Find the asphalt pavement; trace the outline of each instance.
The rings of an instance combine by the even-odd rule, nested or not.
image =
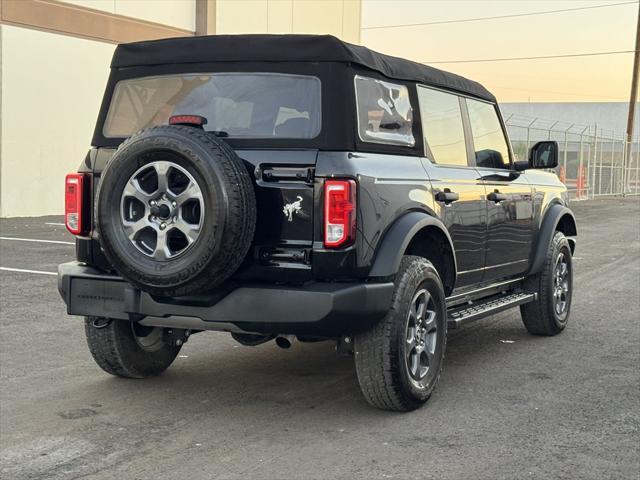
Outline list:
[[[324,478],[409,479],[639,479],[640,463],[640,198],[573,202],[580,230],[575,260],[575,292],[570,322],[564,333],[552,338],[533,337],[526,332],[515,309],[450,332],[443,374],[435,394],[423,409],[403,414],[379,411],[368,406],[360,394],[352,359],[336,355],[333,343],[297,344],[285,351],[272,344],[242,348],[227,334],[206,332],[192,337],[167,373],[150,380],[124,380],[109,376],[95,365],[86,347],[82,318],[68,316],[56,289],[55,265],[74,259],[73,240],[56,217],[0,220],[0,478],[10,480],[35,479],[271,479]]]

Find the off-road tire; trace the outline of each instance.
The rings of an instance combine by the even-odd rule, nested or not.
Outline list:
[[[354,353],[357,376],[362,391],[369,404],[382,409],[397,411],[411,411],[421,406],[428,400],[437,384],[442,370],[446,341],[446,307],[444,291],[440,277],[432,264],[424,258],[415,256],[404,256],[397,274],[391,308],[385,318],[367,331],[354,336]],[[434,364],[427,373],[423,385],[411,378],[405,357],[405,346],[410,304],[415,295],[420,289],[426,289],[434,300],[437,328]]]
[[[529,277],[525,281],[525,289],[530,292],[537,292],[538,296],[537,300],[520,306],[521,315],[525,327],[529,333],[536,335],[552,336],[561,333],[566,326],[569,319],[573,286],[571,249],[568,240],[562,232],[557,231],[549,245],[542,270],[538,273]],[[555,266],[560,253],[564,254],[564,258],[567,260],[569,269],[569,294],[566,312],[560,316],[556,313],[553,293]]]
[[[125,378],[139,379],[157,375],[161,373],[171,365],[180,350],[181,346],[175,346],[165,342],[158,348],[151,351],[143,349],[136,341],[131,323],[124,320],[111,320],[99,317],[85,317],[85,331],[88,347],[96,363],[106,372],[112,375]]]
[[[102,249],[113,267],[126,279],[143,290],[158,296],[182,296],[217,287],[236,271],[244,260],[252,242],[256,223],[256,202],[252,178],[243,162],[229,145],[214,135],[197,128],[185,126],[159,126],[140,131],[121,144],[103,172],[97,193],[96,224]],[[193,176],[202,191],[205,208],[202,229],[196,241],[184,254],[164,262],[143,255],[129,240],[124,232],[120,216],[120,199],[124,186],[132,174],[155,159],[168,157]]]

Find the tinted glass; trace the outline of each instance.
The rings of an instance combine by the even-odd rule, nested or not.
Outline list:
[[[466,99],[474,143],[476,162],[477,166],[491,168],[510,168],[509,152],[506,140],[495,107],[491,104],[470,99]]]
[[[184,114],[200,115],[208,119],[204,130],[220,132],[221,136],[255,138],[313,138],[319,134],[321,126],[321,91],[320,82],[316,77],[265,73],[218,73],[214,74],[190,74],[150,77],[119,81],[114,92],[104,128],[104,136],[109,137],[126,137],[143,128],[166,124],[170,116]]]
[[[412,110],[408,90],[406,86],[359,76],[355,76],[355,82],[357,103],[359,135],[361,140],[368,142],[408,146],[415,146],[415,141],[412,131]]]
[[[459,165],[468,165],[461,108],[458,96],[431,89],[419,87],[418,94],[423,131],[427,153],[427,157],[438,164]]]

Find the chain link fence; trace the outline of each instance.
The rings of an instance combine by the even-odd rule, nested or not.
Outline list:
[[[585,199],[608,195],[640,195],[640,131],[633,142],[627,142],[625,133],[601,129],[596,125],[582,125],[531,117],[516,114],[512,114],[504,118],[517,159],[526,160],[529,148],[539,141],[554,140],[559,144],[559,162],[556,173],[567,187],[571,197],[575,199]]]

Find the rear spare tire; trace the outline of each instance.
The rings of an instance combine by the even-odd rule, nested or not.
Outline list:
[[[227,144],[202,130],[186,126],[161,126],[139,131],[120,146],[103,172],[97,195],[96,221],[102,249],[113,266],[123,277],[143,290],[156,295],[167,296],[187,295],[217,286],[235,272],[245,258],[253,238],[256,219],[255,195],[250,176],[242,161]]]

